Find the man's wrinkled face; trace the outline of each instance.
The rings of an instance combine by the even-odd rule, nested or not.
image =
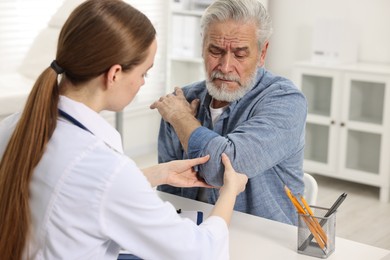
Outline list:
[[[241,98],[253,87],[257,67],[263,65],[267,46],[266,44],[262,51],[259,50],[256,32],[256,27],[254,23],[242,23],[234,21],[229,21],[225,22],[219,22],[211,24],[204,39],[203,52],[203,56],[205,63],[205,68],[207,76],[207,88],[211,96],[217,100],[231,102]]]

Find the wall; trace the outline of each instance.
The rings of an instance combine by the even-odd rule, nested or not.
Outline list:
[[[270,42],[266,64],[267,68],[276,73],[287,77],[291,77],[291,71],[293,63],[300,60],[309,60],[311,57],[311,47],[313,32],[317,19],[329,19],[340,20],[358,25],[358,33],[357,37],[359,46],[358,55],[358,61],[390,64],[390,1],[386,0],[301,0],[297,1],[279,0],[269,1],[268,9],[273,20],[274,32]]]
[[[131,103],[128,108],[129,109],[127,113],[124,113],[123,120],[123,128],[124,130],[122,136],[123,140],[124,152],[129,156],[133,158],[141,156],[146,154],[155,153],[157,150],[157,140],[161,117],[157,110],[151,110],[149,107],[150,104],[146,104],[141,106],[137,106],[134,108]]]

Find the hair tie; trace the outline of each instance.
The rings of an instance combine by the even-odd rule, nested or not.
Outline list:
[[[64,73],[64,69],[59,66],[56,60],[55,61],[54,59],[50,65],[51,68],[58,74],[60,74]]]

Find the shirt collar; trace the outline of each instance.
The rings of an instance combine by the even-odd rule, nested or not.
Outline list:
[[[123,154],[122,140],[120,135],[118,131],[113,127],[99,114],[91,109],[87,106],[82,103],[76,101],[64,96],[60,95],[59,103],[58,108],[64,111],[70,115],[82,124],[98,138],[104,142],[110,147],[118,152]]]

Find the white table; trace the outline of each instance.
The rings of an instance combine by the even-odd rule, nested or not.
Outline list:
[[[297,253],[297,227],[270,220],[239,212],[234,212],[230,226],[230,259],[235,260],[247,260],[256,259],[289,260],[300,259],[298,260],[321,259],[300,254]],[[385,259],[390,253],[390,251],[376,247],[337,237],[336,238],[335,251],[326,259],[333,260],[374,260]],[[204,217],[207,217],[212,208],[212,205],[161,192],[157,192],[164,201],[168,201],[174,205],[176,209],[189,210],[198,210],[204,212]]]

